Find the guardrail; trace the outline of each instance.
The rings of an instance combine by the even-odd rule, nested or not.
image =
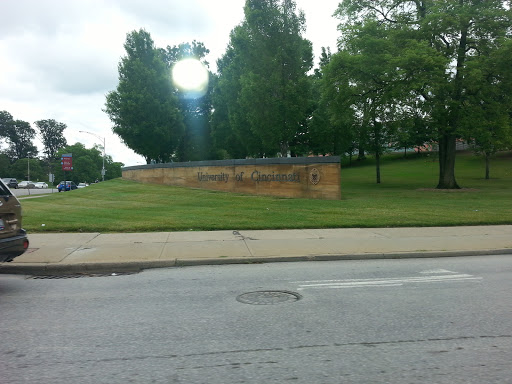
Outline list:
[[[53,193],[58,193],[58,189],[56,188],[30,188],[26,189],[24,188],[20,188],[16,189],[12,188],[11,191],[17,197],[28,196],[37,195],[41,195]]]

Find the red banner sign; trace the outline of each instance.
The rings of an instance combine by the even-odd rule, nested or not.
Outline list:
[[[72,154],[63,154],[61,158],[62,170],[65,171],[69,171],[73,170],[72,161]]]

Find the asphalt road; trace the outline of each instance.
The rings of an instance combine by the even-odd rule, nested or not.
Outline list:
[[[461,258],[285,263],[194,267],[146,271],[136,275],[58,279],[30,279],[10,275],[0,276],[0,383],[309,383],[512,383],[512,256],[488,256]]]

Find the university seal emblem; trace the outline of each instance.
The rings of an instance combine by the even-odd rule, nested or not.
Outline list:
[[[310,172],[309,177],[310,181],[313,185],[317,185],[320,181],[320,173],[317,168],[313,168]]]

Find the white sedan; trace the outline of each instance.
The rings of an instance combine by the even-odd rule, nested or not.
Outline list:
[[[48,184],[44,182],[38,182],[34,183],[34,188],[39,189],[44,189],[48,188]]]
[[[35,188],[35,183],[31,181],[22,181],[18,184],[18,188],[25,188],[29,189],[31,188]]]

